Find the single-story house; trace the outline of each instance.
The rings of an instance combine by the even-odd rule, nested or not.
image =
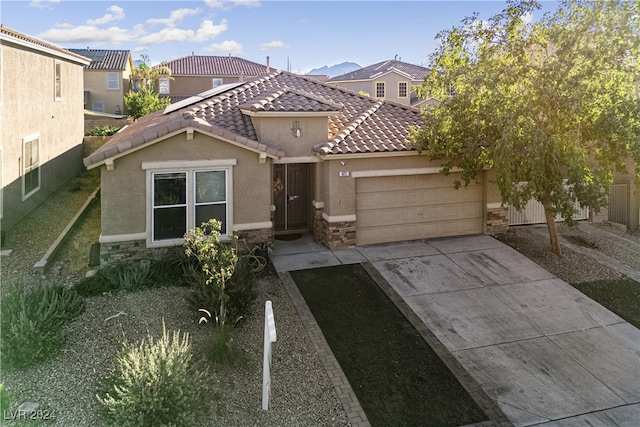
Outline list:
[[[250,245],[272,241],[277,234],[308,232],[329,248],[447,236],[488,233],[504,229],[507,223],[507,208],[501,206],[499,192],[487,183],[489,171],[484,172],[479,182],[458,190],[453,187],[454,174],[443,176],[439,162],[431,162],[407,143],[409,127],[422,125],[420,111],[398,103],[376,99],[306,77],[282,71],[277,71],[248,81],[225,84],[141,118],[121,131],[99,149],[84,159],[86,168],[101,168],[102,229],[100,239],[102,265],[120,260],[160,257],[181,247],[185,231],[213,217],[222,221],[222,235],[236,233]]]

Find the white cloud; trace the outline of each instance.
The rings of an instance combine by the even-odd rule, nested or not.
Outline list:
[[[211,8],[216,9],[220,9],[227,10],[232,8],[236,6],[249,7],[260,7],[262,3],[258,0],[211,0],[204,0],[205,4]]]
[[[214,38],[228,29],[227,20],[222,20],[219,25],[214,25],[213,21],[209,20],[206,20],[201,23],[200,28],[196,31],[189,29],[182,29],[170,27],[141,37],[138,41],[141,44],[155,44],[169,42],[201,42]]]
[[[532,23],[533,19],[533,13],[529,12],[526,12],[521,18],[524,24],[528,24]]]
[[[107,9],[108,12],[100,18],[96,19],[90,19],[86,21],[86,24],[91,25],[103,25],[110,22],[125,18],[124,9],[116,5],[115,5],[108,8]]]
[[[233,0],[233,2],[236,6],[253,7],[260,7],[262,3],[258,0]]]
[[[41,9],[48,9],[52,7],[52,5],[60,2],[60,0],[32,0],[29,5],[29,7]]]
[[[224,3],[223,1],[213,0],[205,0],[205,4],[210,7],[215,9],[216,8],[222,8],[224,7]]]
[[[152,25],[162,25],[173,28],[178,22],[182,21],[185,17],[199,14],[202,10],[198,8],[192,9],[182,8],[172,11],[169,18],[153,18],[146,20],[147,24]]]
[[[64,44],[80,43],[95,44],[118,44],[135,41],[140,35],[133,31],[113,26],[108,28],[99,28],[95,26],[85,25],[74,27],[68,24],[61,24],[38,35],[37,37],[53,43]]]
[[[263,51],[273,48],[287,48],[290,46],[285,44],[280,40],[275,40],[265,43],[261,43],[260,46],[260,50]]]
[[[224,42],[211,44],[210,46],[204,48],[205,51],[214,53],[225,54],[230,54],[234,56],[240,56],[244,55],[243,48],[242,44],[235,41],[225,40]]]

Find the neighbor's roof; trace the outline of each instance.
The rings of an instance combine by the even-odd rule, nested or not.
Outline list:
[[[236,57],[230,56],[208,56],[192,55],[181,58],[165,62],[161,65],[167,65],[171,70],[173,76],[187,75],[188,76],[239,76],[250,77],[267,74],[267,66]]]
[[[0,24],[0,40],[10,42],[21,45],[30,47],[40,51],[58,56],[85,65],[89,63],[89,59],[68,50],[55,45],[24,34]]]
[[[96,166],[112,158],[119,157],[143,145],[190,127],[222,138],[277,158],[286,156],[285,152],[259,141],[250,116],[244,112],[280,111],[285,115],[289,112],[309,112],[326,113],[328,122],[328,141],[309,149],[318,156],[345,154],[370,153],[384,153],[416,150],[406,143],[410,126],[419,126],[422,122],[419,110],[389,101],[376,100],[349,90],[326,84],[310,78],[282,71],[278,71],[249,81],[232,84],[210,91],[210,96],[199,95],[138,119],[135,123],[125,128],[83,161],[87,167]]]
[[[384,74],[392,71],[396,71],[406,75],[413,80],[423,80],[426,75],[430,72],[430,69],[420,66],[396,60],[386,60],[342,75],[331,78],[328,82],[336,82],[358,80],[372,80]]]
[[[91,59],[91,63],[84,69],[93,70],[125,70],[128,63],[131,62],[131,55],[129,50],[115,50],[93,49],[86,48],[88,49],[69,49],[70,51]]]

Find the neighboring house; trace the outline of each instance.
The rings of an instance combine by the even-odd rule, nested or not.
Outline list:
[[[46,199],[64,183],[82,170],[84,124],[83,105],[83,67],[89,64],[90,59],[0,25],[0,189],[0,215],[3,231],[8,230]]]
[[[167,66],[171,71],[172,79],[162,77],[156,84],[156,90],[160,95],[169,96],[175,102],[225,84],[249,80],[253,78],[270,72],[269,57],[267,57],[267,65],[258,64],[238,57],[228,56],[210,56],[192,55],[162,63],[161,66]]]
[[[85,109],[101,113],[122,114],[126,112],[124,101],[124,96],[130,89],[133,66],[132,56],[129,50],[114,50],[88,49],[68,49],[72,52],[90,58],[92,62],[84,68],[84,103]]]
[[[431,69],[393,59],[384,61],[329,79],[328,83],[355,91],[365,93],[374,98],[388,100],[415,107],[430,103],[428,101],[417,97],[414,87],[422,84],[426,75],[430,72]]]
[[[421,125],[420,110],[389,101],[377,100],[303,76],[280,71],[248,81],[227,84],[138,119],[84,160],[88,169],[101,168],[101,263],[108,264],[120,260],[150,258],[181,250],[184,232],[213,217],[222,221],[222,234],[227,236],[236,231],[249,244],[273,241],[274,235],[307,232],[330,248],[435,237],[493,232],[506,226],[507,209],[501,206],[499,192],[486,184],[489,172],[483,172],[479,182],[459,190],[454,190],[453,181],[458,175],[443,176],[439,162],[431,162],[406,142],[410,126]]]

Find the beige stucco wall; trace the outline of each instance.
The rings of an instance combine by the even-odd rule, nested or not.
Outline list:
[[[91,110],[93,101],[105,101],[105,113],[114,114],[118,108],[123,113],[125,112],[124,95],[129,90],[130,84],[130,71],[124,71],[85,70],[84,75],[84,89],[90,92],[88,101],[86,105],[86,109]],[[118,73],[120,76],[120,88],[117,90],[107,90],[107,73]]]
[[[404,105],[410,105],[410,98],[413,87],[421,84],[421,81],[410,80],[405,76],[395,72],[391,72],[381,76],[377,79],[373,80],[349,81],[331,83],[337,86],[342,87],[357,92],[363,91],[364,92],[375,98],[376,93],[375,89],[378,82],[385,82],[386,86],[386,93],[384,99],[400,103]],[[408,82],[408,93],[407,97],[401,98],[398,95],[398,82]]]
[[[83,113],[83,65],[63,58],[3,41],[0,54],[1,60],[0,68],[2,85],[0,104],[0,129],[2,156],[3,218],[3,229],[10,228],[14,222],[34,208],[68,179],[81,170],[82,141],[84,132]],[[39,134],[41,178],[40,190],[23,202],[21,195],[21,181],[23,173],[23,138]],[[55,63],[58,59],[61,64],[61,100],[55,100]],[[62,158],[63,166],[56,164]]]
[[[284,151],[287,157],[309,156],[313,156],[312,147],[318,144],[327,142],[328,138],[327,117],[290,117],[286,118],[272,117],[263,117],[253,116],[252,121],[260,142]],[[292,130],[294,121],[298,121],[301,137],[295,137]]]
[[[142,162],[184,161],[226,159],[234,159],[238,162],[232,167],[233,191],[232,221],[233,225],[270,222],[271,190],[271,165],[269,161],[261,164],[257,153],[230,144],[194,131],[193,141],[187,141],[186,133],[182,133],[116,160],[114,171],[108,171],[102,166],[102,194],[101,198],[102,208],[102,236],[142,233],[146,233],[147,207],[148,200],[146,178],[147,171],[142,169]],[[177,166],[176,171],[182,170]]]

